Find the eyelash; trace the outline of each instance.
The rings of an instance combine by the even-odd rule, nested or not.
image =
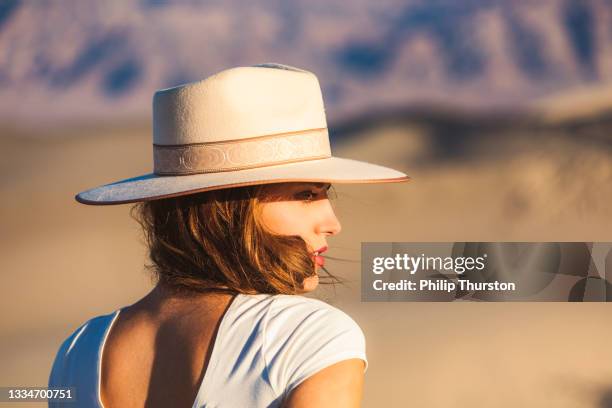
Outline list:
[[[304,202],[309,203],[313,202],[316,197],[317,197],[317,193],[311,190],[306,190],[301,192],[300,192],[295,196],[299,199]]]
[[[304,191],[300,192],[295,196],[298,198],[303,201],[311,202],[313,200],[316,195],[313,191],[309,190]]]
[[[322,190],[319,194],[317,191],[313,190],[305,190],[300,192],[296,194],[296,198],[306,203],[310,203],[314,201],[314,199],[318,197],[319,196],[327,196],[330,188],[326,188],[328,189]]]

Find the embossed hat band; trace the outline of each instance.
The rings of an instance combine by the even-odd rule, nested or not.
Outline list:
[[[306,70],[281,64],[267,63],[244,67],[233,67],[214,74],[202,80],[156,91],[153,97],[152,115],[153,171],[133,177],[118,180],[80,192],[75,197],[78,202],[93,205],[111,205],[171,198],[217,190],[277,183],[309,182],[320,183],[383,183],[408,181],[409,177],[400,171],[366,162],[333,156],[330,147],[326,114],[320,84],[315,74]]]
[[[327,158],[331,157],[331,152],[327,128],[315,129],[235,140],[181,145],[154,145],[154,173],[158,175],[183,175],[229,171],[269,166],[280,164]]]

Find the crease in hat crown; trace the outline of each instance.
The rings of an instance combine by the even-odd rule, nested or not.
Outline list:
[[[400,171],[366,162],[332,156],[321,89],[316,76],[308,71],[281,64],[268,63],[249,67],[231,68],[200,81],[158,91],[153,97],[153,172],[116,181],[80,192],[75,197],[79,203],[94,205],[109,205],[161,199],[214,190],[272,183],[298,182],[361,183],[389,183],[409,181],[409,177]]]
[[[318,79],[313,73],[285,65],[269,63],[256,66],[231,68],[200,81],[157,91],[153,99],[154,170],[156,174],[187,174],[225,171],[322,158],[331,157],[323,99]]]

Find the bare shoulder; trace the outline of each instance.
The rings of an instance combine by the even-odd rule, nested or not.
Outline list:
[[[337,408],[352,408],[359,407],[361,402],[363,390],[364,376],[364,363],[363,359],[353,358],[338,362],[319,371],[305,380],[291,392],[284,406],[286,408],[299,408],[303,407],[322,408],[332,407]]]

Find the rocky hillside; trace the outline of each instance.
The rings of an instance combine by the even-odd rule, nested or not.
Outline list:
[[[147,117],[153,90],[204,77],[229,66],[275,61],[310,69],[320,76],[331,119],[366,110],[369,106],[399,106],[419,102],[481,107],[516,106],[563,89],[612,82],[612,3],[607,0],[474,0],[458,1],[383,0],[375,2],[334,0],[206,1],[187,0],[179,1],[134,0],[102,2],[74,0],[36,1],[4,0],[0,3],[0,119],[15,119],[32,123],[44,119]]]

